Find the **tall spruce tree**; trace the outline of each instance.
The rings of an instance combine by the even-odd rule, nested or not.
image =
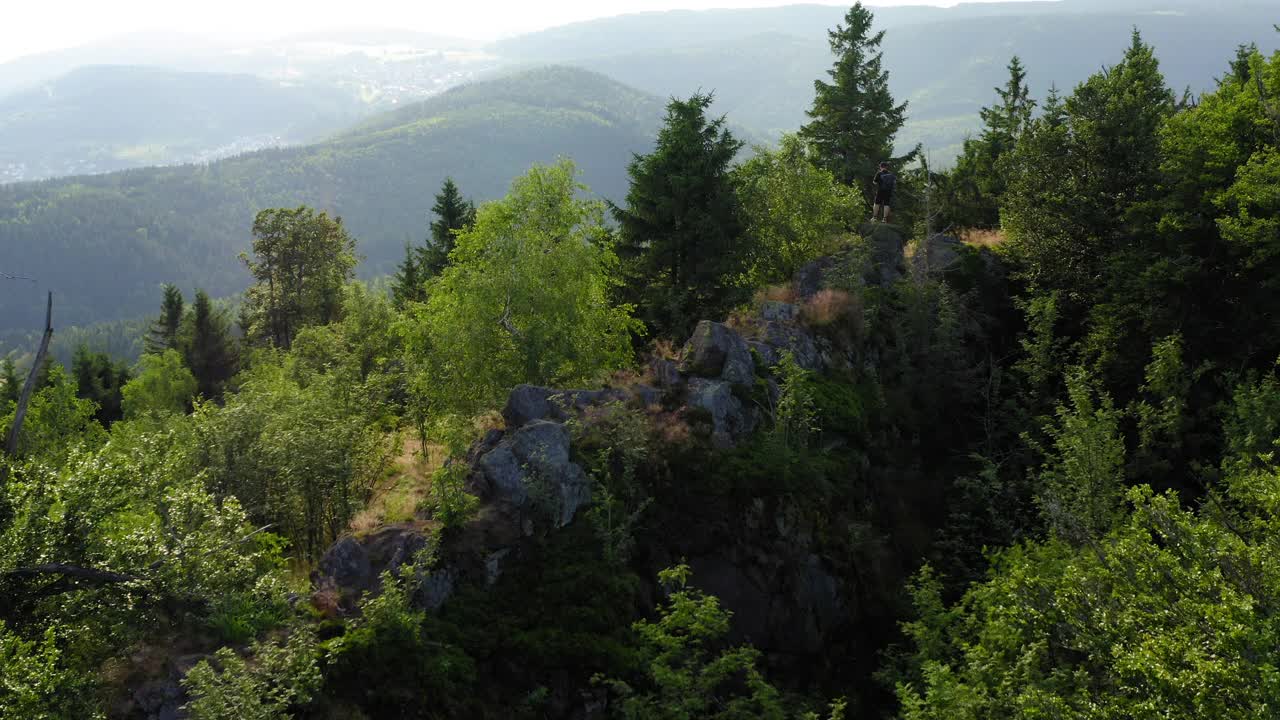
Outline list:
[[[239,361],[236,344],[230,332],[230,322],[225,312],[215,307],[205,290],[197,290],[193,306],[184,321],[180,342],[184,363],[196,379],[198,393],[206,399],[218,400],[222,398],[227,383],[238,369]]]
[[[1019,139],[1030,124],[1036,103],[1030,96],[1030,90],[1026,83],[1026,72],[1019,57],[1014,56],[1008,66],[1009,78],[1004,86],[995,88],[999,102],[992,107],[983,107],[980,111],[984,129],[979,137],[966,140],[955,168],[948,179],[952,192],[952,204],[947,209],[948,220],[955,224],[979,227],[996,227],[999,223],[999,203],[1007,188],[1006,170],[1001,162],[1016,146]]]
[[[418,250],[419,274],[428,278],[438,276],[449,263],[449,256],[455,245],[456,233],[475,223],[476,209],[472,201],[464,199],[452,178],[447,178],[442,187],[441,192],[436,195],[432,211],[436,218],[430,224],[430,235],[426,246]]]
[[[114,362],[107,353],[90,351],[83,343],[76,350],[73,357],[72,374],[77,386],[77,397],[92,401],[97,406],[93,417],[105,426],[109,425],[123,417],[122,402],[122,388],[131,378],[127,366],[122,362]]]
[[[801,135],[814,146],[818,160],[843,183],[859,187],[868,195],[871,190],[869,181],[874,174],[876,163],[891,156],[896,134],[904,122],[907,103],[895,104],[888,85],[888,71],[883,69],[880,47],[885,31],[872,33],[873,14],[858,1],[847,13],[843,24],[829,32],[830,48],[837,58],[829,73],[832,83],[816,80],[813,107],[807,112],[812,121],[802,128]]]
[[[625,208],[613,207],[621,235],[619,248],[632,281],[627,284],[640,317],[655,335],[683,339],[700,318],[717,317],[733,303],[732,291],[748,257],[739,203],[730,175],[730,165],[742,145],[725,126],[725,118],[708,119],[706,112],[713,99],[711,95],[698,93],[686,100],[671,100],[653,152],[635,156],[629,166],[630,185]]]
[[[185,308],[183,295],[177,287],[171,284],[164,284],[161,311],[159,317],[153,322],[144,339],[144,351],[149,354],[159,354],[170,348],[175,348]]]
[[[406,242],[405,249],[405,256],[393,276],[391,288],[394,306],[398,309],[403,309],[408,302],[419,302],[425,300],[425,289],[423,284],[426,280],[421,269],[421,261],[418,253]]]

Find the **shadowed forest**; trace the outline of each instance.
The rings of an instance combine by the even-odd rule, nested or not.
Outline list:
[[[92,199],[127,195],[143,215],[163,204],[181,245],[135,237],[139,249],[217,268],[211,282],[249,287],[234,303],[168,284],[150,298],[140,361],[81,345],[67,361],[46,357],[0,366],[0,690],[0,718],[380,719],[385,718],[745,719],[1266,718],[1280,705],[1280,117],[1280,56],[1247,43],[1223,58],[1215,87],[1199,95],[1170,86],[1139,26],[1075,87],[1032,88],[1032,69],[1014,55],[953,162],[901,143],[912,103],[894,96],[873,12],[857,2],[828,33],[829,72],[814,83],[799,131],[759,145],[703,91],[661,101],[580,69],[544,68],[502,80],[501,101],[472,85],[364,124],[322,145],[169,169],[0,187],[0,219],[35,218],[57,204],[59,223],[10,222],[5,240],[49,247],[84,236],[85,222],[135,224]],[[561,137],[562,157],[527,157],[527,137],[505,135],[506,190],[484,187],[465,146],[442,146],[429,162],[448,171],[425,221],[378,281],[360,281],[362,240],[309,179],[340,164],[350,184],[389,189],[420,168],[404,138],[465,120],[477,144],[508,122],[515,112],[525,134]],[[361,192],[359,214],[397,226],[422,215],[392,192]],[[216,195],[239,212],[267,173],[274,205],[235,228],[201,199]],[[619,157],[627,176],[601,200],[585,182]],[[248,251],[212,261],[222,235],[248,234]],[[78,308],[143,299],[80,295]],[[102,263],[99,272],[127,275],[141,265]]]

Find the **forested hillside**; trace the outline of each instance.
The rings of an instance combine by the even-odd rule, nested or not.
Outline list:
[[[1274,49],[1274,9],[1263,3],[1154,3],[1137,0],[1104,3],[1069,0],[1062,2],[970,3],[948,8],[915,7],[878,9],[876,26],[887,30],[883,47],[894,95],[911,102],[912,114],[899,139],[902,151],[924,142],[942,164],[958,152],[960,142],[978,126],[977,110],[985,103],[990,87],[1001,81],[1004,63],[1016,54],[1026,60],[1035,96],[1043,98],[1052,84],[1065,91],[1106,65],[1111,49],[1125,42],[1126,33],[1136,25],[1165,58],[1165,73],[1172,87],[1198,93],[1212,88],[1222,58],[1243,42]],[[499,43],[494,50],[507,57],[576,64],[661,96],[687,95],[700,89],[717,93],[717,109],[745,126],[770,136],[793,131],[805,122],[804,102],[828,63],[823,33],[840,19],[840,7],[790,6],[774,9],[652,13],[581,23]]]
[[[459,92],[365,125],[286,167],[333,203],[263,207],[244,222],[238,309],[167,283],[152,291],[142,359],[133,365],[83,347],[70,362],[0,367],[0,718],[671,720],[988,720],[994,718],[1270,718],[1280,694],[1280,132],[1280,53],[1242,44],[1217,60],[1215,86],[1192,100],[1169,84],[1160,54],[1135,27],[1079,85],[1037,98],[1029,60],[1012,55],[980,111],[980,126],[947,169],[887,160],[907,121],[871,10],[857,2],[829,32],[828,78],[814,85],[803,127],[753,156],[707,92],[668,99],[664,109],[602,77],[557,68]],[[325,172],[343,156],[399,157],[436,132],[509,150],[574,131],[588,144],[643,136],[606,204],[571,157],[522,167],[499,192],[464,180],[477,145],[434,152],[448,174],[398,209],[388,189],[403,181],[352,161],[341,185]],[[357,281],[366,236],[330,211],[352,194],[371,212],[420,218],[385,286]],[[567,81],[605,95],[626,114],[554,97]],[[249,187],[274,155],[231,163]],[[106,178],[126,198],[132,173]],[[426,176],[410,159],[396,172]]]
[[[41,87],[0,98],[0,182],[18,178],[33,179],[104,172],[142,165],[160,165],[209,160],[264,147],[295,144],[329,135],[350,124],[363,113],[364,103],[355,95],[332,88],[284,85],[248,75],[173,72],[154,68],[109,66],[82,68]]]
[[[44,289],[55,291],[58,321],[66,325],[135,317],[150,309],[161,282],[203,287],[217,297],[237,293],[246,286],[237,254],[249,247],[248,228],[256,212],[267,207],[309,204],[342,216],[360,241],[364,275],[385,274],[392,269],[406,242],[425,237],[431,194],[449,174],[477,201],[498,196],[507,179],[534,162],[549,162],[562,155],[578,158],[585,177],[603,196],[617,198],[624,192],[625,166],[632,152],[644,150],[661,115],[661,101],[585,71],[563,69],[543,69],[464,87],[371,121],[332,140],[308,147],[261,151],[205,165],[133,170],[108,175],[0,186],[0,269],[36,279],[37,283],[5,283],[0,289],[0,332],[27,332],[40,327]]]

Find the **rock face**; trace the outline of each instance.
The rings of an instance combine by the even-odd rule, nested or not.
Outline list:
[[[918,246],[912,258],[913,265],[918,272],[933,273],[945,272],[955,266],[960,261],[960,253],[964,245],[962,241],[954,236],[934,234]]]
[[[745,339],[723,324],[704,320],[698,323],[684,350],[684,358],[678,369],[683,373],[702,378],[720,379],[730,383],[747,384],[752,382],[754,375],[754,363]]]
[[[827,258],[807,264],[797,275],[792,289],[797,302],[763,301],[756,316],[734,324],[700,321],[683,349],[682,360],[652,359],[648,367],[651,385],[634,383],[601,389],[557,389],[524,384],[512,390],[501,413],[506,427],[488,431],[468,452],[466,490],[480,500],[473,518],[444,534],[432,569],[422,568],[414,605],[433,611],[444,605],[462,584],[486,588],[500,582],[506,568],[527,561],[537,535],[555,531],[575,521],[592,501],[591,479],[574,459],[568,422],[614,402],[656,412],[694,411],[686,415],[691,425],[709,429],[711,445],[724,450],[744,441],[767,420],[760,393],[778,391],[772,368],[789,351],[801,367],[814,371],[853,365],[827,335],[818,336],[805,322],[808,303],[843,277],[852,258]],[[689,532],[700,539],[672,538],[652,561],[688,557],[697,584],[718,596],[734,613],[734,638],[753,641],[765,651],[797,656],[820,652],[829,633],[849,617],[849,594],[836,579],[830,560],[816,554],[813,528],[789,513],[756,509],[745,516],[724,517],[728,532]],[[385,528],[363,538],[342,538],[327,551],[314,578],[318,588],[338,589],[344,599],[377,590],[381,572],[404,566],[428,541],[412,528]],[[867,232],[872,258],[864,281],[882,286],[895,282],[905,274],[902,234],[890,226],[870,226]],[[942,256],[949,243],[939,238],[930,249],[930,263]]]
[[[585,471],[570,459],[570,438],[567,428],[561,423],[539,419],[527,423],[502,439],[495,448],[480,457],[478,465],[478,482],[471,485],[482,500],[504,504],[517,512],[540,511],[549,515],[556,527],[562,527],[571,522],[578,510],[590,501],[590,488]]]
[[[731,447],[738,441],[749,435],[755,428],[757,424],[756,414],[745,408],[741,400],[733,394],[732,385],[725,381],[700,378],[692,378],[688,385],[688,401],[690,406],[700,408],[709,413],[713,426],[712,441],[713,445],[722,449]]]

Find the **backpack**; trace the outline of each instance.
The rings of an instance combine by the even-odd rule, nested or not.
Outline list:
[[[880,190],[887,193],[891,193],[894,191],[896,184],[896,176],[891,172],[886,171],[881,173],[879,179],[879,186]]]

